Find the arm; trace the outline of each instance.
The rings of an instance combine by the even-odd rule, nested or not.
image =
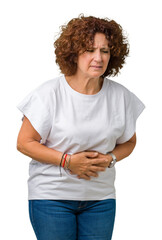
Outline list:
[[[18,136],[17,143],[17,150],[26,155],[40,162],[49,164],[53,164],[57,166],[61,165],[60,164],[60,161],[63,153],[47,147],[47,146],[43,145],[40,143],[41,137],[38,133],[33,127],[30,122],[25,116]],[[83,177],[83,178],[87,179],[87,175],[96,177],[98,171],[104,171],[106,167],[100,166],[96,166],[97,163],[103,164],[104,162],[108,160],[102,157],[98,157],[97,160],[95,155],[94,157],[94,152],[82,152],[80,153],[75,154],[71,155],[70,168],[73,172],[74,173],[78,175],[83,174],[88,174]]]
[[[116,145],[116,146],[112,152],[115,155],[117,159],[117,161],[119,161],[127,157],[131,154],[135,147],[136,143],[136,132],[129,141],[125,142],[126,143]]]
[[[117,144],[115,148],[111,152],[116,156],[117,160],[117,162],[127,157],[131,154],[135,147],[136,143],[136,132],[132,137],[131,139],[130,139],[126,142],[122,144]],[[111,155],[107,154],[104,155],[104,154],[99,153],[98,157],[105,156],[107,158],[108,162],[107,167],[108,167],[110,163],[112,160],[112,159]]]
[[[41,137],[38,132],[34,129],[29,120],[28,120],[25,116],[18,136],[17,141],[17,150],[26,155],[38,161],[43,163],[47,163],[52,164],[59,165],[61,157],[62,157],[62,152],[56,151],[45,146],[41,144],[40,143]]]
[[[129,141],[125,142],[126,143],[116,145],[116,146],[112,152],[116,157],[117,158],[117,162],[129,156],[132,152],[135,147],[136,143],[136,132]],[[112,156],[109,154],[105,154],[99,153],[97,157],[97,159],[102,157],[108,160],[103,164],[104,163],[99,163],[95,165],[97,166],[102,166],[107,168],[110,164],[112,160]],[[85,176],[85,174],[81,174],[83,175],[78,175],[78,178],[84,178]],[[90,177],[89,178],[90,180]]]

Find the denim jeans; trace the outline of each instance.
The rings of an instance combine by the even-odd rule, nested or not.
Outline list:
[[[33,227],[35,233],[38,240],[111,240],[114,225],[115,215],[116,203],[115,199],[106,199],[108,200],[94,201],[85,201],[63,200],[29,200],[29,212],[31,223]]]

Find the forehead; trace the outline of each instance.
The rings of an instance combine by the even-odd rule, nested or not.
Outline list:
[[[107,41],[106,36],[102,33],[96,33],[94,37],[93,46],[96,47],[94,46],[103,47],[108,47],[108,39]]]

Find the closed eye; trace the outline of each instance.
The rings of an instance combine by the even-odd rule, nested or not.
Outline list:
[[[93,53],[95,49],[88,49],[85,51],[92,53]],[[101,48],[101,52],[105,53],[109,53],[109,50],[102,50]]]
[[[92,49],[88,49],[85,51],[90,52],[94,52],[94,50]]]

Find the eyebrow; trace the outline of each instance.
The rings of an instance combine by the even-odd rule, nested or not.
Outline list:
[[[99,49],[105,50],[109,50],[111,48],[107,47],[102,47]],[[96,47],[92,47],[94,49],[98,49]]]

